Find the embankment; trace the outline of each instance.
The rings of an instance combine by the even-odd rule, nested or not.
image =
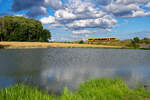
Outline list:
[[[123,48],[120,46],[112,46],[102,45],[88,44],[84,44],[70,43],[54,43],[40,42],[0,42],[0,45],[4,47],[6,49],[11,49],[26,48]]]

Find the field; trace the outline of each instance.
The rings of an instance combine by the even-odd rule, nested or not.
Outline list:
[[[61,95],[48,94],[48,93],[38,89],[34,87],[30,87],[22,84],[10,87],[3,89],[0,90],[0,100],[149,100],[150,96],[150,90],[147,89],[143,87],[137,88],[136,90],[132,90],[128,88],[126,84],[121,80],[117,78],[116,78],[112,80],[105,78],[101,78],[103,79],[91,79],[83,83],[81,83],[80,87],[76,90],[72,92],[65,88]]]
[[[11,49],[20,48],[123,48],[120,46],[113,46],[103,45],[89,44],[85,44],[71,43],[54,43],[40,42],[0,42],[0,45],[5,48]]]
[[[150,40],[149,38],[145,38],[140,40],[139,38],[137,41],[135,37],[133,40],[125,40],[111,41],[95,42],[89,43],[86,41],[84,41],[80,40],[82,41],[66,42],[56,42],[58,41],[52,42],[0,42],[0,48],[10,49],[27,48],[107,48],[124,49],[142,49],[149,50],[150,48]]]

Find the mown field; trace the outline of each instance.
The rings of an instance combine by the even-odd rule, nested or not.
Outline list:
[[[103,45],[89,44],[85,44],[71,43],[54,43],[40,42],[0,42],[0,46],[4,47],[2,48],[10,49],[8,48],[12,49],[15,48],[13,49],[20,48],[122,48],[119,46],[111,46]]]
[[[49,93],[36,89],[38,88],[28,86],[21,84],[10,87],[3,89],[0,90],[0,100],[150,100],[150,90],[147,89],[141,86],[135,90],[133,90],[129,89],[127,85],[121,80],[117,78],[116,78],[112,80],[105,78],[101,78],[103,79],[91,79],[83,83],[79,86],[79,88],[72,92],[65,88],[61,95],[57,95],[47,94]]]

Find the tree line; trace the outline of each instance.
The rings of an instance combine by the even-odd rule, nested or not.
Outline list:
[[[49,30],[43,28],[43,27],[40,21],[30,18],[21,17],[17,16],[5,16],[0,18],[0,41],[34,41],[47,42],[49,42],[47,41],[51,39],[51,34]]]
[[[141,39],[138,37],[136,37],[132,39],[130,44],[128,46],[136,48],[139,48],[140,46],[140,44],[150,44],[150,38],[145,38]]]

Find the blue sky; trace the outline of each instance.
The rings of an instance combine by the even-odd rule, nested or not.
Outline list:
[[[125,39],[130,39],[137,36],[141,38],[148,37],[150,38],[150,0],[0,0],[0,16],[9,15],[14,16],[18,16],[31,17],[41,21],[44,27],[50,30],[52,35],[52,40],[69,41],[92,38],[97,37],[116,37],[122,40]]]

